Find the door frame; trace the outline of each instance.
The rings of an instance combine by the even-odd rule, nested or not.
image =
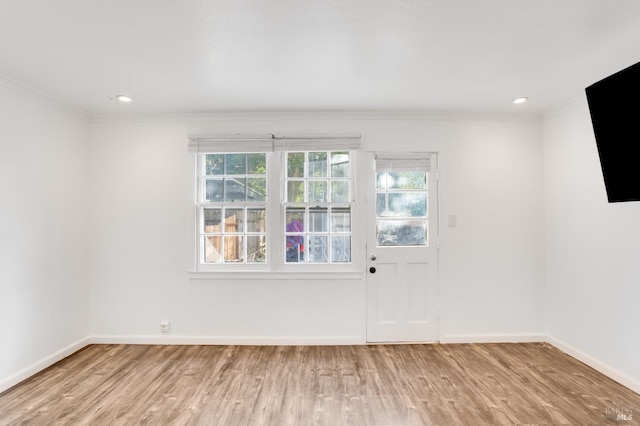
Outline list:
[[[433,244],[433,256],[436,268],[435,275],[436,282],[434,287],[436,297],[434,318],[435,322],[435,339],[424,343],[439,343],[442,339],[442,295],[440,279],[440,238],[441,234],[440,177],[439,162],[441,154],[437,151],[412,151],[396,151],[394,154],[411,156],[417,154],[423,154],[427,153],[431,155],[431,165],[429,173],[433,173],[433,179],[428,188],[428,202],[434,195],[436,204],[435,213],[435,220],[432,220],[430,204],[428,204],[428,213],[429,238],[430,244]],[[387,153],[388,151],[377,150],[366,152],[367,162],[370,166],[366,169],[366,195],[364,199],[366,218],[365,224],[364,283],[364,330],[365,344],[393,344],[394,342],[371,341],[369,337],[368,322],[370,313],[368,300],[370,288],[368,281],[370,263],[369,254],[373,248],[369,247],[370,241],[370,234],[375,228],[375,215],[368,210],[375,205],[375,200],[369,200],[375,193],[376,176],[375,163],[375,157],[377,153]],[[421,343],[423,342],[403,342],[408,343]],[[402,345],[402,342],[395,342]]]

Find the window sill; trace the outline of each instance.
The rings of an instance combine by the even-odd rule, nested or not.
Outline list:
[[[345,271],[249,271],[188,271],[189,280],[260,280],[264,281],[297,280],[301,281],[318,280],[362,280],[364,276],[363,272]]]

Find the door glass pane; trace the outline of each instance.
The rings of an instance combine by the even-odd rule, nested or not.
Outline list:
[[[395,184],[395,180],[393,178],[391,173],[384,172],[382,173],[376,173],[376,188],[379,189],[386,189],[391,187]]]
[[[381,246],[402,246],[423,245],[427,245],[427,227],[426,220],[378,220],[376,224],[377,230],[377,243]]]
[[[377,174],[376,185],[377,189],[426,189],[426,172],[378,172]]]
[[[422,189],[426,188],[426,172],[398,172],[400,173],[395,173],[396,185],[397,189]]]
[[[423,192],[412,192],[408,193],[402,192],[397,193],[388,193],[388,208],[385,212],[384,216],[420,217],[426,217],[426,211],[427,207],[426,200],[426,194]]]
[[[386,193],[377,193],[376,196],[376,216],[378,217],[389,216],[389,212],[387,211],[386,202]]]

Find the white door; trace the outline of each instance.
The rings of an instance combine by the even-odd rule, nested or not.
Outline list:
[[[437,265],[438,253],[437,186],[436,171],[437,157],[434,153],[386,154],[378,153],[375,157],[375,170],[371,170],[372,178],[367,198],[368,222],[367,251],[367,342],[430,342],[438,340],[437,308],[438,304]]]

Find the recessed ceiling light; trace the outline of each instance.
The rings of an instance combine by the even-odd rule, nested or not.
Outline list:
[[[121,102],[128,103],[132,101],[132,98],[128,96],[124,95],[117,95],[116,94],[115,99]]]
[[[524,103],[529,99],[526,97],[518,97],[516,98],[515,98],[511,101],[515,104],[520,104]]]

